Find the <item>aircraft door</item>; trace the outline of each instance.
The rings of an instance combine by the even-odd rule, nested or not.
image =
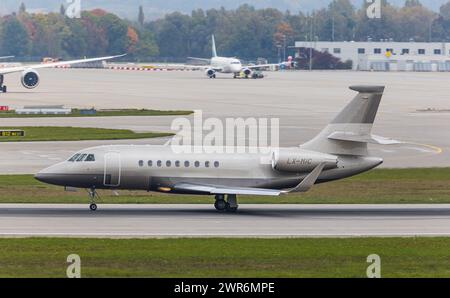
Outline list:
[[[116,187],[120,186],[121,174],[121,157],[120,153],[114,152],[110,152],[105,154],[104,161],[104,185],[108,187]]]

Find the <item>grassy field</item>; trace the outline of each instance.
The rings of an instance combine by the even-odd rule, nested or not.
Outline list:
[[[65,277],[67,266],[66,259],[69,254],[78,254],[81,259],[81,277],[266,277],[366,277],[367,263],[367,255],[378,254],[381,258],[381,277],[450,277],[450,260],[449,256],[450,238],[369,238],[347,239],[129,239],[63,239],[29,238],[27,239],[0,239],[0,277]]]
[[[315,186],[312,191],[304,194],[295,194],[279,197],[266,197],[242,196],[238,199],[240,204],[251,203],[308,204],[376,204],[409,203],[413,204],[424,203],[450,203],[450,168],[439,169],[433,168],[431,169],[399,169],[391,170],[385,169],[375,170],[368,173],[344,180]],[[60,187],[48,186],[37,181],[30,175],[15,175],[11,176],[0,176],[0,203],[87,203],[88,199],[85,191],[81,190],[75,193],[71,192],[66,192]],[[214,199],[210,196],[192,196],[174,195],[140,192],[119,191],[120,197],[115,196],[109,191],[100,191],[101,198],[97,203],[168,203],[212,203]]]
[[[82,115],[79,109],[73,109],[72,114],[68,115],[17,115],[14,111],[10,111],[0,112],[0,118],[37,118],[60,117],[100,117],[123,116],[170,116],[189,115],[193,113],[193,111],[163,111],[159,110],[137,109],[128,109],[106,110],[98,110],[95,115]]]
[[[0,127],[0,129],[7,130],[11,130],[16,129],[25,131],[26,135],[25,137],[0,137],[0,142],[19,142],[42,141],[70,141],[93,140],[108,140],[131,139],[138,139],[162,137],[174,135],[169,133],[138,133],[128,130],[109,129],[89,128],[67,127]]]

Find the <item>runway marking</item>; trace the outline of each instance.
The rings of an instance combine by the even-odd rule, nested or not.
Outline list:
[[[415,145],[420,146],[422,146],[430,149],[434,151],[435,151],[436,154],[441,154],[445,151],[442,148],[432,145],[417,143],[408,142],[407,144]]]

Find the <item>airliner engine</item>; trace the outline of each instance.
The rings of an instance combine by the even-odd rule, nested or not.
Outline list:
[[[205,73],[207,77],[208,76],[210,78],[215,78],[216,76],[216,71],[213,69],[207,69]]]
[[[21,78],[21,82],[24,87],[28,89],[33,89],[37,87],[39,85],[40,81],[39,75],[38,72],[32,69],[26,69],[22,74]]]
[[[245,75],[246,77],[250,77],[252,73],[252,70],[248,68],[244,68],[242,71]]]

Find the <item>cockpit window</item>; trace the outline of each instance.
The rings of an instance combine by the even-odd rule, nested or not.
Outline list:
[[[79,156],[76,160],[76,162],[82,162],[85,158],[87,155],[88,154],[83,154]]]
[[[76,154],[67,161],[71,162],[74,162],[80,155],[81,154]]]
[[[87,162],[95,162],[95,155],[91,154],[89,154],[85,160]]]

